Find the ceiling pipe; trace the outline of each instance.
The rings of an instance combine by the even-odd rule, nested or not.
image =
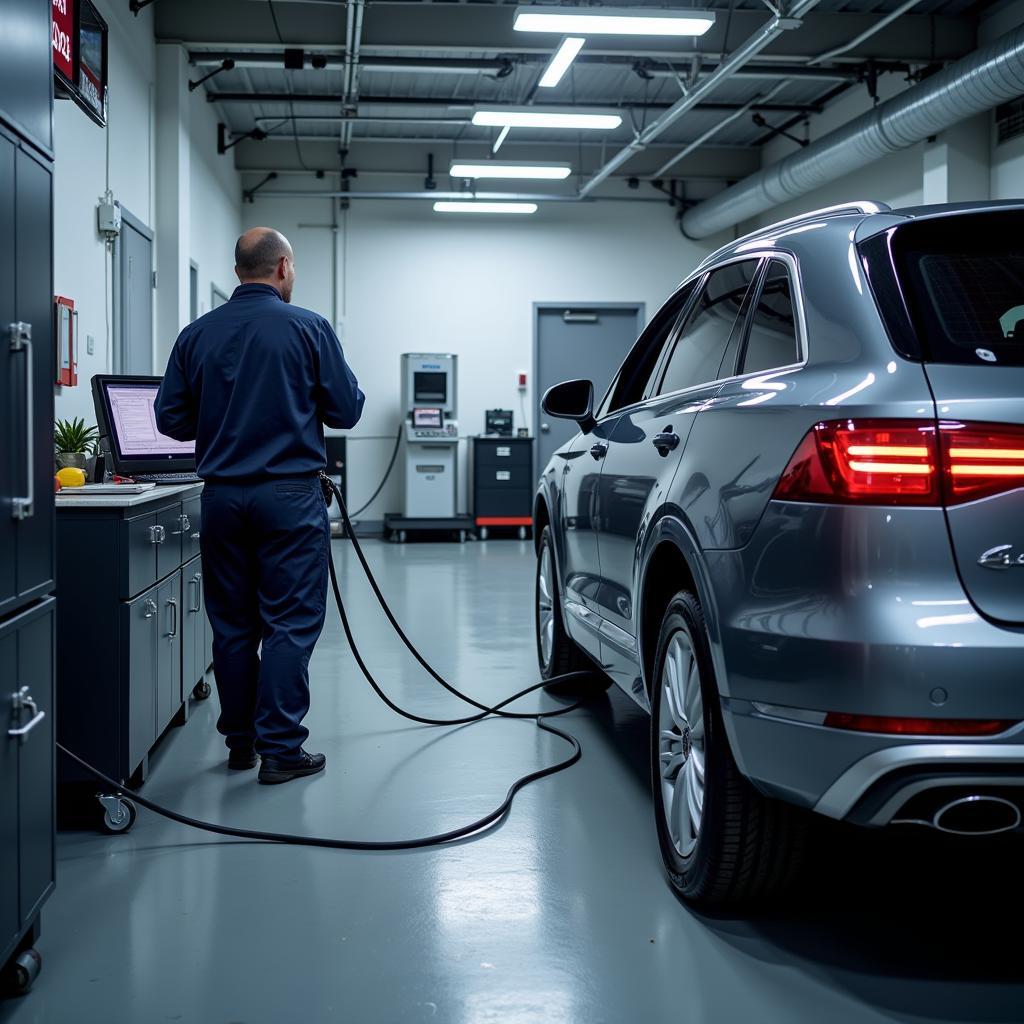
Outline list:
[[[691,238],[702,239],[805,194],[888,155],[914,145],[970,117],[1024,94],[1024,25],[980,49],[785,158],[690,209],[682,218],[682,229]]]
[[[577,194],[520,193],[514,192],[490,193],[477,193],[462,191],[358,191],[346,192],[334,190],[315,191],[295,190],[273,190],[260,192],[260,198],[318,199],[335,198],[378,200],[413,200],[516,201],[572,203],[597,201]],[[627,195],[611,197],[621,201],[666,204],[664,199]]]
[[[582,195],[587,195],[609,176],[658,137],[672,124],[717,88],[785,31],[799,27],[803,17],[817,5],[818,0],[796,0],[791,4],[779,7],[779,12],[735,50],[715,71],[696,85],[682,98],[636,135],[633,141],[607,162],[584,183],[580,190]]]
[[[844,55],[854,49],[918,5],[922,0],[905,0],[905,2],[871,26],[852,40],[807,61],[808,68],[823,63]]]

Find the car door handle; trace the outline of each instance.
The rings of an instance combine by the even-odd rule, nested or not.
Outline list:
[[[609,447],[607,442],[596,442],[590,449],[590,453],[595,460],[599,460],[605,457]]]
[[[671,427],[666,430],[655,435],[652,442],[662,456],[667,456],[669,452],[675,450],[681,441],[677,433],[672,432]]]

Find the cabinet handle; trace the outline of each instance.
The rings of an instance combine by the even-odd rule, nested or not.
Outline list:
[[[9,325],[9,348],[11,353],[25,352],[25,375],[26,444],[25,453],[26,481],[26,495],[12,497],[12,519],[23,520],[34,515],[34,398],[33,393],[34,387],[32,329],[31,323],[16,322]]]
[[[201,574],[195,573],[190,581],[190,586],[195,585],[195,604],[188,609],[190,613],[198,613],[201,609]]]
[[[143,608],[145,609],[144,616],[145,619],[149,619],[157,614],[158,608],[155,602],[151,599],[147,599],[144,603]]]
[[[45,712],[39,710],[34,700],[30,695],[29,686],[24,686],[12,695],[12,705],[15,716],[19,716],[23,710],[28,710],[34,716],[23,726],[8,729],[8,736],[24,738],[46,717]]]
[[[200,539],[200,533],[201,532],[197,531],[190,534],[190,539],[194,541]]]
[[[176,599],[171,598],[166,602],[171,608],[173,612],[173,625],[171,631],[166,635],[170,639],[175,638],[178,634],[178,608]]]
[[[203,597],[202,582],[203,576],[201,572],[200,572],[195,575],[198,585],[197,591],[198,597],[198,602],[196,611],[202,610],[203,604]]]
[[[188,515],[184,513],[178,516],[178,521],[180,529],[172,532],[172,535],[179,536],[188,532],[191,528],[191,524]]]
[[[166,530],[163,525],[149,526],[150,538],[150,544],[162,544],[166,539]]]

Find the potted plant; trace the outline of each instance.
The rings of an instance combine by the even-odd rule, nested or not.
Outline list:
[[[54,441],[56,465],[58,469],[71,467],[87,470],[87,459],[96,452],[98,437],[98,430],[96,426],[87,426],[81,417],[70,420],[57,420],[55,424]]]

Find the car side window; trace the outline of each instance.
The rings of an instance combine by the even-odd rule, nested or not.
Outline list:
[[[630,351],[615,377],[596,414],[598,419],[641,400],[647,392],[650,380],[658,365],[663,348],[672,337],[680,315],[693,288],[691,283],[678,290],[659,311],[648,325]]]
[[[664,394],[714,381],[718,378],[723,358],[746,294],[754,277],[759,261],[752,259],[733,263],[712,272],[707,279],[704,289],[691,310],[668,361],[657,394]]]
[[[744,374],[791,365],[799,361],[800,355],[795,319],[793,291],[788,268],[781,260],[772,260],[767,267],[758,302],[751,315],[749,331],[740,373]]]

